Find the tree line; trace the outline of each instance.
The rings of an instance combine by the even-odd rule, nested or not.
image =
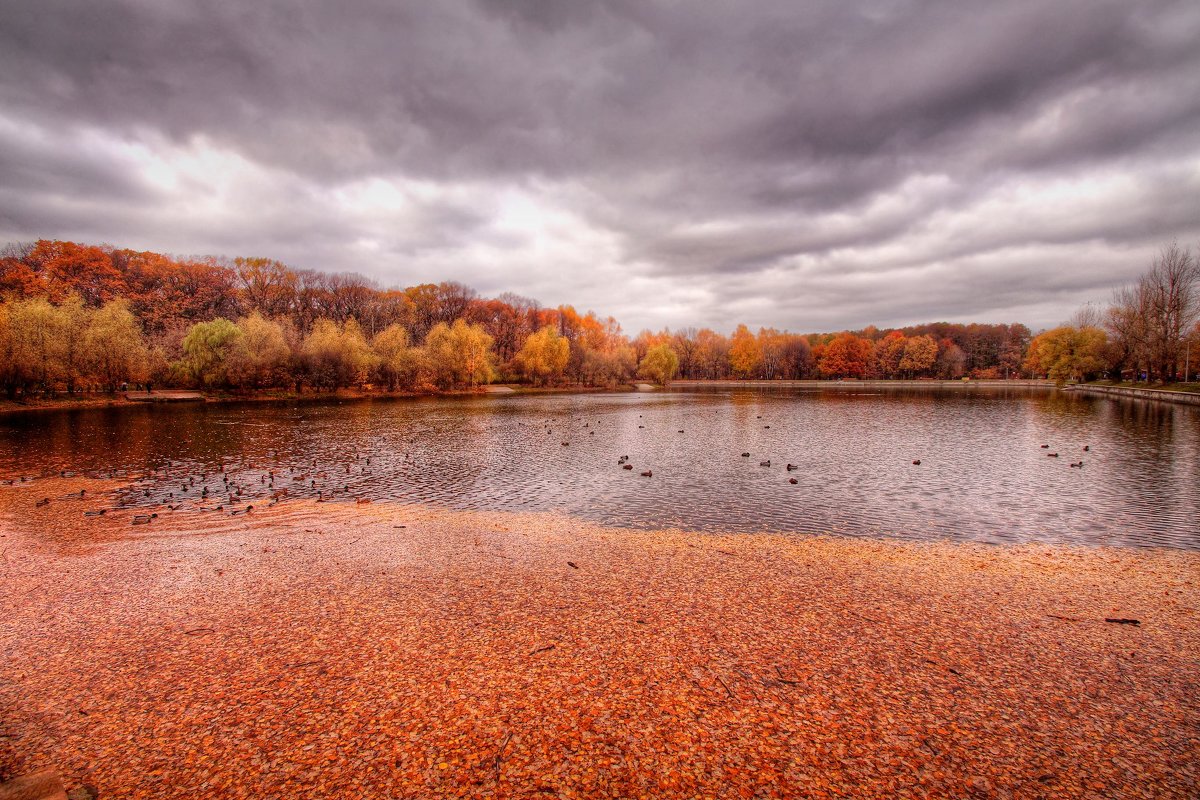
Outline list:
[[[162,254],[63,241],[43,240],[7,246],[0,257],[0,385],[9,396],[115,389],[125,383],[248,391],[281,388],[330,390],[361,385],[408,392],[468,388],[497,380],[543,385],[613,386],[640,378],[662,383],[672,379],[935,378],[1002,378],[1041,375],[1065,379],[1139,371],[1148,378],[1170,380],[1178,376],[1197,337],[1197,261],[1189,250],[1167,247],[1138,284],[1119,291],[1109,309],[1086,309],[1073,323],[1035,337],[1023,324],[933,323],[902,328],[807,334],[741,325],[729,336],[707,328],[625,334],[614,318],[578,312],[569,304],[550,309],[511,292],[487,299],[458,282],[426,283],[402,289],[383,289],[360,275],[294,269],[266,258],[173,258]]]

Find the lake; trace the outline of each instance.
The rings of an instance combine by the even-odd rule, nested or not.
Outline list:
[[[643,393],[538,394],[321,402],[269,402],[121,407],[11,415],[0,419],[0,474],[33,476],[62,471],[127,474],[136,479],[122,501],[132,505],[182,504],[181,512],[266,502],[273,491],[346,503],[359,498],[426,503],[462,509],[558,511],[626,528],[740,532],[763,531],[954,540],[1200,548],[1200,410],[1191,407],[1109,399],[1031,388],[875,389],[831,390],[692,390]],[[628,456],[633,469],[621,469],[620,456]]]

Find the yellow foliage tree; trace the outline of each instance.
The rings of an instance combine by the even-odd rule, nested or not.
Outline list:
[[[670,345],[666,343],[661,343],[650,348],[639,366],[639,374],[644,377],[664,386],[674,377],[678,370],[679,362],[678,356]]]
[[[110,301],[92,314],[85,337],[86,346],[92,373],[109,392],[113,392],[123,383],[128,381],[137,382],[144,380],[147,367],[147,349],[136,318],[130,310],[128,301],[123,299]]]
[[[479,384],[489,382],[493,375],[491,348],[493,340],[480,325],[468,323],[459,318],[451,326],[443,322],[436,324],[426,337],[425,350],[434,379],[440,387],[447,388],[464,386],[472,388]]]
[[[559,333],[554,326],[547,325],[529,336],[515,358],[516,366],[522,375],[536,385],[543,385],[561,380],[570,358],[570,345],[567,339]]]
[[[1037,374],[1045,374],[1051,379],[1061,383],[1067,380],[1083,380],[1105,369],[1107,365],[1105,354],[1107,339],[1105,332],[1099,328],[1063,326],[1040,334],[1031,342],[1025,364],[1026,368]]]
[[[230,382],[236,386],[255,389],[278,384],[282,381],[291,351],[288,345],[282,324],[265,318],[255,310],[249,315],[238,320],[237,326],[242,334],[233,340],[228,359],[227,371]]]
[[[420,376],[424,366],[424,358],[420,349],[410,346],[408,333],[400,324],[392,324],[374,337],[371,344],[376,360],[376,371],[381,383],[391,390],[401,387],[407,389],[416,388],[420,381]]]
[[[365,383],[374,361],[374,356],[357,322],[351,317],[342,326],[328,319],[319,319],[302,344],[302,353],[312,381],[316,386],[332,389]]]
[[[903,353],[898,363],[899,369],[913,376],[928,370],[936,363],[938,356],[938,346],[936,341],[929,335],[910,337],[905,341]]]

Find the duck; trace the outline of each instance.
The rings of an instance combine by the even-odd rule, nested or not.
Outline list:
[[[653,474],[651,470],[647,470],[640,473],[642,477],[652,477],[652,473]]]
[[[799,469],[798,465],[788,463],[785,468],[789,471],[794,471]]]
[[[1047,457],[1057,457],[1060,455],[1056,452],[1052,452],[1050,453],[1046,453]]]
[[[798,484],[798,480],[795,478],[789,478],[789,483],[794,485]]]
[[[743,457],[749,457],[750,455],[750,453],[748,452],[745,452],[741,453],[742,458]]]
[[[917,459],[912,461],[913,466],[914,465],[921,465],[921,459]]]
[[[627,463],[623,465],[623,469],[627,470],[631,470],[633,469],[633,465]]]
[[[760,466],[766,467],[770,467],[771,466],[771,462],[770,460],[760,461]]]

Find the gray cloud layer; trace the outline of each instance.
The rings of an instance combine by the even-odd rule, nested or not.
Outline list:
[[[487,293],[509,290],[614,314],[629,327],[767,325],[807,331],[945,319],[1052,324],[1142,270],[1162,242],[1200,242],[1200,9],[1194,2],[878,2],[599,2],[309,2],[0,0],[0,238],[61,237],[177,252],[271,255],[299,267],[360,271],[390,285],[457,278]]]

